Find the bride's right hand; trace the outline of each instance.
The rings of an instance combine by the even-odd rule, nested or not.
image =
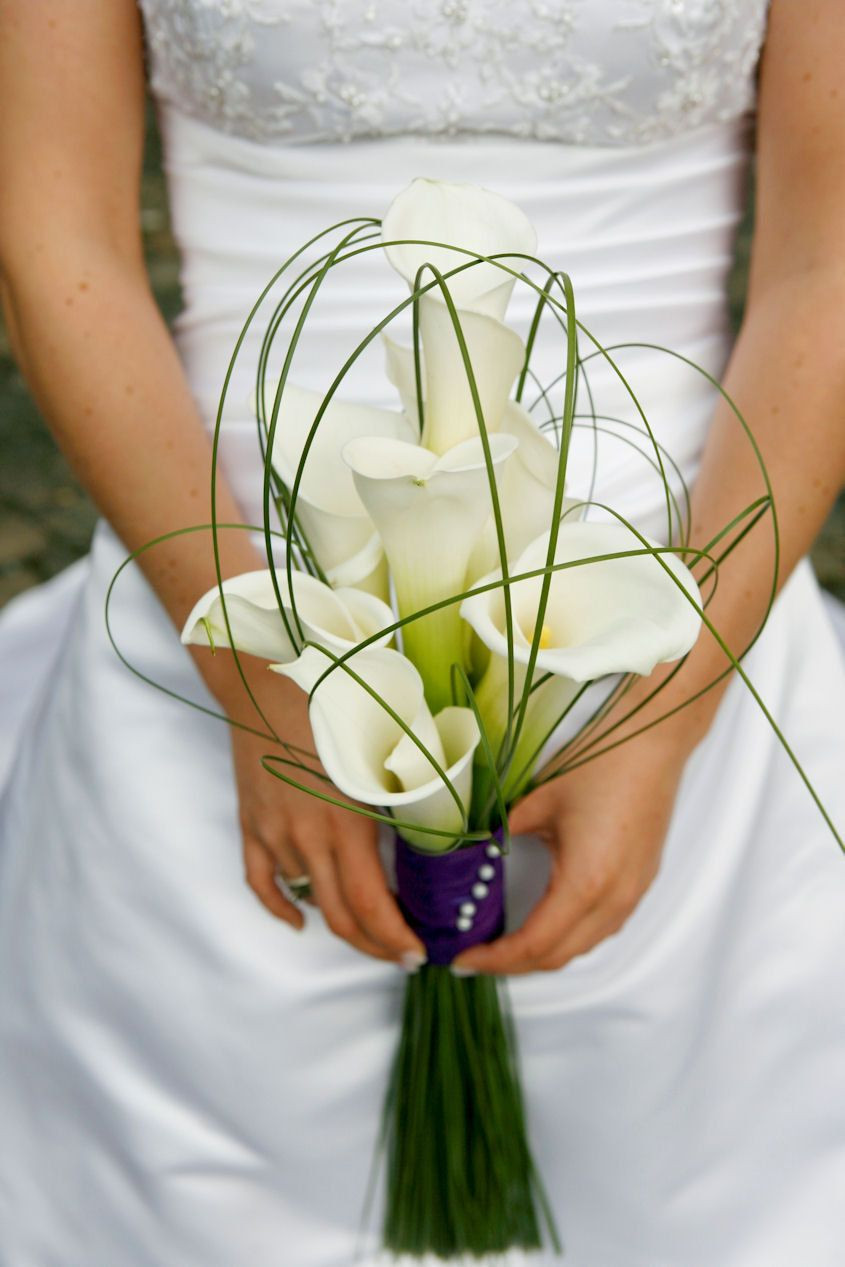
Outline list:
[[[424,947],[403,918],[388,884],[378,851],[376,823],[365,816],[337,807],[282,782],[261,765],[263,755],[285,755],[283,749],[268,740],[233,726],[231,735],[246,881],[267,910],[296,929],[304,927],[303,911],[280,888],[276,878],[310,877],[313,898],[331,931],[363,952],[415,970],[425,959]],[[314,747],[307,715],[306,695],[290,681],[267,672],[264,664],[245,655],[241,661],[251,686],[272,726],[285,742],[313,754]],[[230,716],[260,727],[260,721],[243,708],[246,695],[230,656],[222,653],[214,658],[226,685],[216,682],[217,694]],[[345,799],[331,784],[293,768],[292,777],[338,799]],[[318,771],[319,764],[314,756],[309,762]]]

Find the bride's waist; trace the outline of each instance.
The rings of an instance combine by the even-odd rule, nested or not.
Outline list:
[[[659,343],[720,374],[729,340],[725,296],[747,154],[744,130],[735,124],[721,125],[647,148],[595,149],[528,141],[474,140],[470,143],[393,138],[342,146],[270,147],[223,135],[173,112],[164,120],[174,228],[182,250],[185,308],[176,325],[179,346],[200,409],[210,426],[216,416],[220,390],[237,339],[259,293],[286,258],[321,230],[353,216],[382,216],[392,197],[415,175],[483,183],[520,204],[537,228],[540,258],[573,277],[578,315],[603,344]],[[406,297],[406,289],[377,248],[350,257],[332,270],[311,309],[291,367],[292,381],[324,391],[370,330]],[[643,388],[648,417],[687,477],[694,469],[713,403],[711,385],[657,353],[641,353],[636,388]],[[250,402],[262,334],[283,287],[309,257],[301,258],[260,309],[238,355],[223,412],[223,457],[247,513],[259,513],[258,445]],[[646,463],[628,460],[625,443],[602,439],[603,464],[597,491],[643,501]],[[381,347],[375,340],[344,380],[343,396],[394,408],[399,403],[385,375]],[[637,413],[611,370],[596,359],[589,366],[598,413],[632,418]],[[552,320],[540,325],[534,367],[543,385],[560,376],[565,348]],[[527,334],[537,294],[520,283],[508,308],[508,324]],[[589,485],[591,438],[573,456],[573,473]],[[269,371],[276,374],[287,349],[290,320],[276,341]],[[664,500],[659,490],[645,499],[658,507]]]
[[[182,253],[183,329],[233,341],[254,300],[277,268],[316,233],[356,217],[381,218],[395,195],[415,176],[475,183],[492,189],[519,204],[536,227],[540,259],[573,277],[580,314],[604,338],[696,339],[722,321],[723,290],[742,202],[748,151],[745,124],[736,122],[711,126],[669,141],[638,147],[586,147],[517,139],[477,138],[458,140],[402,137],[309,146],[270,146],[226,135],[170,109],[163,120],[174,232]],[[376,238],[338,266],[308,321],[311,328],[333,343],[349,330],[365,330],[405,297],[404,288],[383,257]],[[518,286],[509,319],[527,323],[536,297]]]
[[[268,243],[279,243],[290,224],[307,229],[304,239],[324,226],[351,216],[381,217],[395,194],[415,177],[484,185],[519,203],[535,224],[542,245],[564,246],[572,242],[608,242],[672,236],[680,229],[701,227],[714,217],[734,216],[741,201],[750,148],[747,119],[719,123],[648,145],[594,146],[492,136],[449,137],[396,136],[309,145],[270,145],[223,133],[168,107],[162,115],[166,168],[170,182],[176,233],[198,246],[213,246],[237,236],[241,251],[260,255]],[[239,235],[240,223],[264,232]]]

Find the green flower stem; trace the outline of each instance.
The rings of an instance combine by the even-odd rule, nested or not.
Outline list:
[[[424,683],[426,699],[433,714],[452,703],[451,673],[453,664],[463,666],[464,628],[456,606],[448,606],[422,618],[409,621],[403,628],[403,652],[419,671]],[[409,615],[420,608],[415,604],[408,608]]]
[[[541,749],[557,721],[578,691],[578,685],[567,678],[549,676],[545,681],[536,681],[529,694],[524,720],[515,746],[508,755],[501,773],[503,799],[509,805],[515,800],[529,781]],[[503,687],[507,679],[507,667],[503,657],[492,655],[483,679],[476,690],[476,702],[494,753],[498,750],[505,736],[507,720]],[[521,693],[525,683],[525,667],[517,662],[515,666],[516,689]]]
[[[427,966],[407,981],[399,1047],[384,1109],[383,1137],[387,1148],[387,1183],[384,1244],[392,1253],[419,1256],[431,1253],[443,1259],[500,1254],[514,1247],[529,1251],[542,1249],[544,1235],[559,1253],[559,1241],[529,1149],[511,1026],[494,977],[456,978],[448,968]]]
[[[551,676],[531,691],[524,725],[503,777],[503,797],[510,805],[523,794],[529,784],[543,747],[568,710],[569,706],[580,693],[579,685],[566,678]]]

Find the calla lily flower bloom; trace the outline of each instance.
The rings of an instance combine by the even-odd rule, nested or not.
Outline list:
[[[518,446],[512,458],[497,475],[497,486],[504,527],[507,557],[512,560],[533,540],[548,528],[551,520],[559,471],[559,452],[540,431],[528,411],[518,402],[500,397],[497,412],[483,406],[488,428],[515,437]],[[418,416],[413,351],[384,336],[388,378],[398,390],[406,414],[417,426]],[[494,520],[490,516],[474,550],[468,567],[468,579],[474,580],[493,570],[499,563],[499,550]],[[576,501],[564,497],[561,507],[561,517],[577,518]],[[425,362],[422,367],[423,397],[428,402]],[[436,413],[427,405],[425,413],[427,430]],[[454,334],[449,321],[449,336],[454,344]],[[462,382],[466,387],[466,377],[461,363]],[[472,435],[476,433],[474,410]],[[492,418],[497,426],[489,426]]]
[[[479,432],[478,417],[452,319],[445,305],[424,297],[420,302],[421,340],[422,344],[421,375],[424,402],[422,444],[440,455],[465,439],[477,436]],[[515,379],[523,364],[525,347],[518,335],[499,321],[460,309],[457,314],[472,369],[486,431],[499,431],[510,402],[508,398]],[[406,414],[418,429],[419,414],[413,351],[384,335],[387,375],[398,391]]]
[[[385,350],[385,366],[388,379],[397,389],[406,416],[413,421],[416,429],[418,421],[418,411],[415,370],[413,349],[400,344],[382,331],[382,340]],[[425,398],[424,366],[423,368],[423,400]]]
[[[461,441],[478,435],[479,425],[466,370],[452,318],[445,304],[426,295],[420,302],[420,328],[425,378],[423,443],[437,453],[443,453]],[[525,347],[520,337],[503,323],[491,317],[459,309],[457,314],[474,378],[486,430],[493,433],[499,429],[511,389],[524,361]]]
[[[535,253],[537,242],[535,230],[521,209],[503,197],[478,186],[419,178],[412,181],[392,202],[382,222],[382,239],[384,243],[403,242],[384,247],[388,260],[413,289],[419,267],[428,262],[445,274],[472,258],[445,247],[405,244],[406,240],[447,243],[480,255],[492,256],[510,252],[529,255]],[[496,265],[482,262],[465,269],[446,282],[457,308],[490,316],[502,321],[515,279]],[[520,261],[504,259],[502,263],[519,271]],[[428,294],[436,298],[440,287],[435,287]]]
[[[329,581],[334,585],[357,586],[387,597],[387,579],[378,538],[356,489],[350,472],[340,455],[345,442],[357,436],[386,436],[413,441],[418,434],[411,421],[398,411],[383,410],[335,398],[331,400],[319,424],[305,460],[295,510],[317,558]],[[288,487],[292,488],[312,424],[324,397],[287,382],[282,397],[271,457],[272,466]]]
[[[540,431],[528,411],[516,401],[507,400],[501,413],[496,414],[497,430],[516,439],[517,447],[512,458],[497,475],[497,487],[504,527],[507,558],[513,559],[550,525],[559,471],[559,452]],[[416,422],[418,417],[413,352],[384,335],[388,377],[399,392],[406,414]],[[494,521],[490,516],[469,561],[468,578],[473,581],[493,570],[499,563],[499,550]],[[577,518],[577,501],[564,497],[561,507],[561,517]],[[426,410],[426,427],[432,416],[431,410]],[[422,382],[425,390],[426,378],[423,364]]]
[[[341,665],[319,680],[334,662],[320,650],[310,646],[292,663],[269,666],[294,681],[309,694],[309,715],[317,753],[329,778],[344,795],[368,805],[388,808],[396,818],[420,826],[400,829],[405,840],[419,848],[436,853],[450,847],[460,835],[471,798],[473,756],[479,740],[478,726],[471,709],[448,706],[433,716],[425,700],[422,678],[408,659],[398,652],[385,648],[368,648],[351,656],[347,664],[379,698],[375,698]],[[463,812],[432,764],[380,701],[388,705],[434,758],[453,786]],[[424,827],[451,833],[446,837],[429,834]]]
[[[537,241],[532,227],[522,212],[507,200],[478,187],[417,179],[395,199],[383,221],[382,238],[385,242],[406,238],[448,242],[486,254],[533,252]],[[525,351],[521,338],[501,322],[516,279],[492,264],[480,263],[445,281],[454,302],[475,379],[486,430],[497,431],[513,382],[523,363]],[[478,421],[454,325],[438,284],[418,300],[425,386],[423,444],[441,454],[478,432]],[[413,288],[420,265],[430,262],[444,273],[470,258],[448,248],[407,245],[384,247],[389,261]],[[414,375],[398,369],[394,352],[388,345],[388,371],[406,401]]]
[[[497,480],[508,561],[513,560],[534,540],[548,529],[552,519],[559,469],[559,452],[542,434],[525,408],[515,401],[508,401],[501,423],[501,432],[514,437],[519,445]],[[468,578],[473,581],[500,566],[500,557],[494,522],[489,519],[470,560]],[[561,516],[573,521],[578,518],[577,501],[564,497],[561,506]]]
[[[215,586],[196,603],[185,623],[181,637],[182,644],[229,647],[233,644],[238,651],[285,663],[299,655],[287,629],[298,632],[285,570],[281,568],[275,573],[288,623],[281,616],[270,570],[259,570],[232,577],[223,582],[226,610],[232,634],[230,643],[219,587]],[[333,589],[308,574],[294,571],[292,589],[302,633],[301,637],[329,648],[339,654],[394,623],[393,611],[376,596],[351,588]],[[382,641],[389,641],[389,632]]]
[[[360,499],[378,530],[390,565],[400,616],[406,617],[432,604],[461,593],[471,552],[492,509],[487,468],[480,438],[464,441],[440,457],[420,446],[373,435],[348,442],[342,453],[352,472]],[[422,675],[431,706],[438,709],[451,700],[451,663],[463,663],[464,635],[456,602],[402,627],[403,649]],[[513,453],[517,443],[512,436],[494,435],[489,438],[492,462],[496,473]]]
[[[521,740],[522,753],[515,756],[513,765],[543,739],[557,703],[562,709],[580,684],[618,673],[650,674],[657,664],[677,659],[689,652],[699,633],[701,597],[690,571],[672,553],[611,558],[600,557],[645,548],[632,531],[619,523],[562,522],[553,562],[578,565],[552,573],[533,681],[548,673],[552,680],[532,693]],[[504,597],[501,587],[466,598],[459,611],[492,655],[477,692],[479,708],[493,743],[500,743],[504,730],[503,684],[506,680],[508,645]],[[537,622],[543,576],[512,582],[513,654],[517,666],[523,666],[517,684],[522,685]],[[514,575],[545,567],[550,534],[546,532],[529,545],[511,568]]]

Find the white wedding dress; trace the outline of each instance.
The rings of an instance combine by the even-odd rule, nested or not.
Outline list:
[[[29,611],[61,633],[25,722],[2,804],[0,871],[0,1261],[4,1267],[352,1267],[403,981],[396,968],[363,957],[327,932],[315,913],[300,936],[268,915],[244,884],[227,729],[151,689],[125,671],[105,639],[104,591],[126,551],[102,523],[89,558],[64,585],[9,614],[20,638]],[[537,226],[541,256],[572,274],[581,317],[605,344],[631,340],[665,344],[720,374],[730,348],[724,290],[747,175],[755,66],[767,19],[764,0],[144,0],[154,90],[160,105],[175,231],[182,250],[185,304],[176,339],[198,403],[210,425],[232,344],[254,299],[281,259],[320,228],[351,215],[382,215],[394,194],[417,174],[476,182],[514,199]],[[711,731],[690,760],[657,880],[623,931],[560,971],[512,981],[531,1136],[572,1267],[840,1267],[845,1243],[845,870],[835,842],[747,689],[734,680]],[[845,678],[842,656],[807,563],[789,582],[746,668],[841,829],[845,824]],[[356,340],[405,293],[386,263],[375,255],[336,272],[293,368],[298,383],[324,387]],[[691,480],[715,399],[705,379],[653,352],[623,356],[659,436]],[[202,684],[146,582],[131,568],[114,593],[115,633],[127,656],[152,677],[207,703]],[[255,339],[229,391],[222,461],[248,516],[260,522],[259,461],[250,404]],[[651,470],[622,443],[602,439],[595,495],[660,533],[662,494]],[[543,882],[544,852],[534,841],[520,841],[509,865],[514,919]],[[355,375],[347,392],[375,403],[396,403],[375,360]],[[609,375],[595,370],[592,383],[604,413],[631,412]],[[560,368],[559,336],[541,326],[537,372],[550,379]],[[580,433],[569,487],[589,485],[594,442]],[[517,287],[508,320],[525,327],[532,301]],[[360,1240],[363,1267],[379,1262],[372,1231]],[[556,1262],[551,1253],[507,1263]]]

